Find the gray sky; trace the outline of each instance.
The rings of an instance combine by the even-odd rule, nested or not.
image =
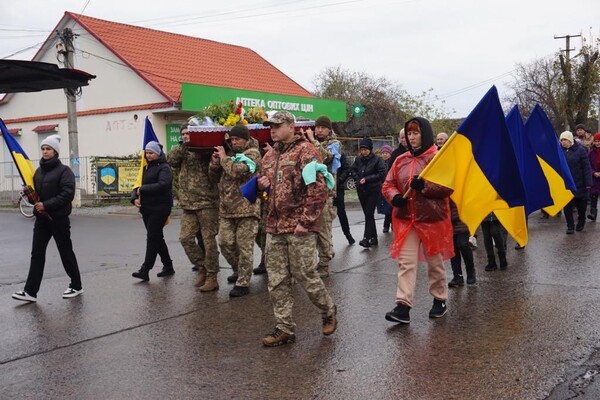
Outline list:
[[[551,55],[565,47],[565,39],[555,40],[554,36],[581,34],[588,39],[598,37],[600,32],[600,5],[597,0],[505,0],[500,2],[479,0],[248,0],[209,1],[175,0],[160,2],[133,0],[0,0],[0,58],[30,59],[67,10],[111,21],[131,24],[244,46],[252,49],[307,89],[312,90],[315,76],[326,68],[339,65],[351,71],[364,72],[374,77],[384,77],[399,84],[410,93],[417,94],[432,88],[434,94],[445,100],[445,108],[458,117],[466,115],[492,84],[497,84],[501,97],[508,94],[505,84],[510,81],[516,63],[526,63],[540,57]],[[570,47],[581,48],[581,38],[573,38]],[[32,50],[10,55],[37,44]]]

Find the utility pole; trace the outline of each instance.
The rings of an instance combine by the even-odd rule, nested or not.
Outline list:
[[[566,56],[565,64],[569,80],[571,78],[570,57],[570,51],[576,50],[574,49],[576,48],[571,48],[570,45],[570,39],[576,37],[581,37],[581,33],[576,35],[554,36],[554,39],[565,39],[566,41],[566,45],[565,50],[560,50],[565,52]],[[568,130],[569,128],[568,116],[566,114],[565,116],[565,130]]]
[[[81,207],[80,169],[80,164],[78,142],[78,133],[76,109],[76,98],[77,92],[81,88],[73,89],[64,89],[67,100],[68,137],[69,141],[69,164],[76,178],[76,184],[75,197],[73,201],[73,207]],[[74,34],[70,28],[64,28],[59,34],[60,41],[56,46],[58,54],[62,54],[65,68],[74,69],[74,43],[73,45]]]

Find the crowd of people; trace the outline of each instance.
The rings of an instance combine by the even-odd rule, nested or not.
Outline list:
[[[384,215],[383,233],[394,232],[389,255],[399,263],[395,307],[384,315],[388,321],[410,324],[418,264],[425,261],[433,304],[429,312],[429,318],[442,318],[447,311],[448,288],[477,284],[472,250],[473,242],[450,197],[452,190],[424,180],[418,176],[449,138],[443,131],[435,136],[429,120],[418,117],[410,119],[400,131],[398,148],[383,144],[378,155],[369,136],[360,140],[358,157],[350,164],[334,131],[332,121],[325,114],[315,120],[315,129],[298,129],[294,115],[287,111],[277,111],[263,124],[270,127],[272,143],[261,147],[245,125],[237,125],[228,132],[225,145],[206,153],[190,147],[190,135],[187,125],[181,128],[181,143],[167,154],[158,142],[148,142],[144,152],[146,165],[140,183],[131,194],[131,203],[139,208],[146,231],[146,248],[144,262],[131,276],[146,282],[159,256],[163,266],[157,277],[163,278],[176,274],[162,230],[169,220],[173,203],[173,170],[178,173],[177,197],[182,213],[179,240],[198,278],[195,284],[202,293],[219,290],[219,250],[233,271],[226,281],[233,284],[229,297],[243,297],[250,293],[249,284],[253,274],[267,274],[269,295],[273,306],[275,326],[271,334],[263,338],[263,345],[271,347],[295,342],[295,326],[292,317],[294,283],[298,282],[321,313],[323,335],[332,335],[337,328],[337,308],[323,281],[330,275],[329,265],[334,256],[332,223],[337,215],[349,246],[355,243],[345,210],[344,181],[353,176],[365,221],[363,235],[358,244],[366,249],[379,244],[374,212]],[[59,162],[60,137],[51,136],[41,143],[42,160],[33,177],[41,200],[35,204],[35,220],[30,270],[24,290],[12,294],[16,300],[35,302],[43,275],[46,247],[53,236],[65,269],[72,281],[62,297],[73,298],[83,293],[77,261],[71,245],[69,216],[75,189],[74,173]],[[575,136],[567,130],[560,135],[560,142],[576,188],[573,199],[564,209],[568,235],[583,230],[587,219],[595,221],[600,190],[600,133],[592,135],[579,125]],[[480,223],[488,262],[484,270],[507,269],[507,233],[492,212]],[[444,263],[449,259],[454,278],[447,283]],[[261,252],[260,265],[253,269],[255,242]],[[255,180],[252,196],[241,190]],[[462,262],[465,266],[466,281],[463,276]],[[572,214],[577,209],[577,224]]]

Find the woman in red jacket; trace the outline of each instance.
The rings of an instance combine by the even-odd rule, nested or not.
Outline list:
[[[398,259],[399,267],[396,300],[397,306],[384,317],[391,322],[410,323],[409,311],[412,307],[416,280],[417,265],[419,260],[426,261],[429,280],[429,292],[434,297],[433,306],[429,313],[429,318],[438,318],[444,316],[447,310],[446,305],[448,291],[443,260],[453,257],[453,237],[448,198],[453,190],[423,180],[417,177],[437,152],[431,126],[428,120],[416,116],[405,124],[405,132],[409,151],[398,157],[392,166],[382,187],[382,192],[387,201],[393,205],[392,219],[394,239],[391,245],[390,256]],[[409,190],[408,197],[403,196]]]

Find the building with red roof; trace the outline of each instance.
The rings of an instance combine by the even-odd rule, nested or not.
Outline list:
[[[78,93],[77,116],[79,157],[102,156],[122,156],[132,154],[140,150],[145,116],[149,117],[160,141],[167,144],[167,149],[178,140],[178,127],[202,107],[221,99],[214,96],[222,89],[230,101],[233,92],[237,100],[250,98],[275,96],[278,101],[261,100],[270,110],[302,103],[302,109],[309,118],[324,110],[318,105],[328,100],[317,99],[307,90],[251,49],[235,45],[103,20],[66,11],[63,17],[34,57],[34,61],[62,64],[64,56],[61,38],[56,33],[70,27],[74,35],[74,67],[97,76]],[[31,159],[39,159],[39,144],[50,134],[61,134],[61,158],[68,158],[69,143],[66,99],[63,90],[51,90],[37,93],[16,93],[4,95],[0,100],[0,114],[9,129],[19,129],[19,142]],[[195,98],[188,102],[194,108],[188,109],[181,108],[185,101],[182,85],[193,89]],[[0,161],[8,161],[6,154],[0,153]],[[213,95],[202,94],[206,89]],[[336,108],[343,109],[345,119],[345,105]],[[39,128],[53,126],[51,130]]]

